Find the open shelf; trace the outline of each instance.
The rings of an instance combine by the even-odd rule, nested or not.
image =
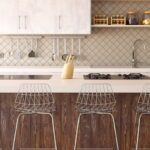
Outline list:
[[[150,0],[92,0],[92,2],[150,2]]]
[[[92,25],[92,28],[150,28],[150,25]]]

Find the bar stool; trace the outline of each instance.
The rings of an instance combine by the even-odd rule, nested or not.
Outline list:
[[[136,119],[138,115],[138,122],[137,133],[136,146],[136,150],[138,150],[139,137],[140,129],[141,119],[143,115],[150,115],[150,84],[145,84],[143,87],[143,89],[138,99],[137,107],[136,112]]]
[[[74,150],[76,150],[77,141],[79,125],[80,123],[81,116],[87,114],[95,114],[104,115],[108,115],[111,117],[113,125],[115,136],[115,138],[117,150],[119,150],[118,140],[117,135],[115,122],[113,114],[114,110],[115,112],[116,101],[111,85],[106,83],[102,84],[97,84],[91,83],[93,84],[83,84],[81,88],[81,90],[78,96],[76,104],[76,108],[79,113],[79,117],[78,118],[76,131],[75,135],[75,139]]]
[[[34,114],[47,115],[51,118],[52,122],[52,127],[54,139],[54,142],[55,150],[57,150],[56,140],[54,124],[53,112],[55,111],[55,102],[52,94],[51,89],[49,85],[45,83],[34,83],[30,84],[22,84],[19,89],[18,93],[16,97],[14,106],[15,110],[19,112],[19,114],[17,118],[15,130],[13,142],[12,150],[14,150],[15,146],[16,135],[19,121],[20,117],[24,115],[30,115]]]

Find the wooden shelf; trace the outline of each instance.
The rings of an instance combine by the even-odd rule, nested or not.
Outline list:
[[[92,25],[92,28],[150,28],[150,25]]]
[[[92,2],[150,2],[150,0],[92,0]]]

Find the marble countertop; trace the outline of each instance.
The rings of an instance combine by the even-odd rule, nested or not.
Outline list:
[[[83,67],[77,68],[75,70],[74,79],[64,80],[60,78],[62,69],[62,67],[11,67],[0,67],[0,75],[30,75],[35,74],[42,75],[40,74],[49,75],[53,75],[52,79],[46,80],[0,80],[0,93],[17,93],[20,85],[24,83],[46,83],[50,84],[52,88],[52,92],[57,93],[78,93],[80,90],[81,85],[85,83],[110,83],[112,86],[115,93],[138,93],[142,91],[143,84],[150,83],[150,80],[94,80],[96,81],[90,80],[84,80],[82,75],[85,74],[92,72],[107,73],[117,74],[120,73],[141,73],[145,74],[150,75],[150,68],[87,68]]]

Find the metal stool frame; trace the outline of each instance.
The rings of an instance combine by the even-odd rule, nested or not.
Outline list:
[[[83,84],[81,88],[81,90],[78,96],[76,104],[77,110],[79,111],[79,115],[78,117],[76,131],[75,135],[75,139],[74,150],[76,150],[77,144],[78,133],[80,122],[81,117],[82,115],[91,114],[107,115],[111,117],[113,123],[113,127],[115,135],[115,138],[117,150],[119,150],[119,146],[118,141],[116,127],[114,117],[112,112],[116,111],[115,110],[116,101],[111,85],[106,83],[100,84],[95,84],[91,83],[93,84]]]
[[[136,112],[136,117],[135,121],[137,120],[137,116],[139,113],[138,122],[137,129],[136,144],[136,150],[138,150],[139,138],[140,132],[141,118],[145,115],[150,115],[150,83],[146,84],[143,86],[143,89],[138,99],[137,107]]]
[[[30,84],[30,83],[28,84],[22,84],[19,89],[19,91],[16,97],[14,107],[17,110],[15,111],[19,111],[19,115],[17,117],[13,141],[12,150],[14,150],[15,146],[16,137],[19,120],[21,116],[26,115],[38,114],[43,115],[47,115],[51,118],[52,122],[52,127],[54,139],[54,144],[55,150],[57,150],[56,137],[54,121],[53,113],[55,109],[54,106],[54,99],[52,94],[51,89],[49,85],[45,83],[36,83]]]

